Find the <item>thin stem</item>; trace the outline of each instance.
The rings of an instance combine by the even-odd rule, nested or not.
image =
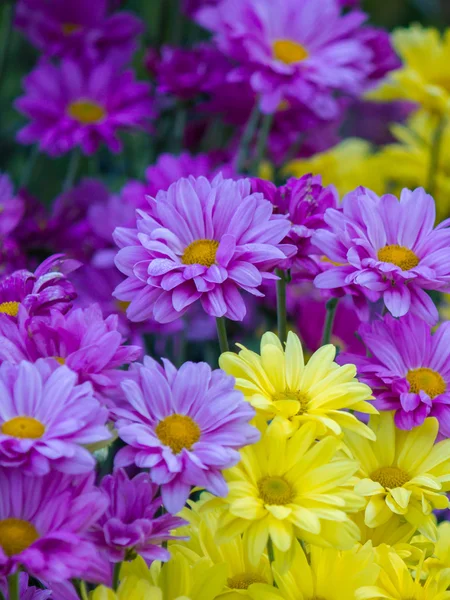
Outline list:
[[[256,155],[252,167],[252,173],[257,175],[259,170],[260,165],[265,156],[266,147],[268,138],[273,121],[274,117],[273,113],[269,114],[265,114],[263,117],[262,122],[259,133],[257,142]]]
[[[175,113],[175,117],[173,125],[173,132],[172,145],[174,152],[178,152],[182,150],[183,146],[184,136],[187,118],[187,109],[181,102],[176,108]]]
[[[32,173],[37,159],[39,155],[39,145],[34,145],[30,151],[28,159],[25,164],[22,172],[22,176],[19,184],[19,188],[26,188],[31,178]]]
[[[4,4],[2,18],[2,24],[0,36],[1,43],[0,52],[0,82],[4,74],[7,61],[7,57],[9,45],[10,38],[12,30],[12,24],[14,13],[13,3],[8,2]]]
[[[6,600],[4,595],[1,589],[0,590],[0,600]]]
[[[292,144],[287,151],[283,159],[282,164],[285,165],[297,157],[305,139],[306,135],[302,132]]]
[[[78,149],[74,149],[71,154],[69,159],[69,163],[67,173],[63,183],[63,192],[69,191],[73,186],[75,182],[80,163],[81,155]]]
[[[276,273],[279,278],[276,283],[277,303],[277,315],[278,335],[282,345],[287,339],[287,319],[286,296],[286,281],[285,272],[280,269],[276,269]]]
[[[225,317],[217,317],[216,320],[217,331],[220,349],[221,353],[229,351],[229,347],[226,329]]]
[[[8,576],[8,600],[19,600],[19,571],[16,571],[15,573]]]
[[[119,562],[114,564],[113,575],[112,587],[115,591],[118,589],[120,580],[120,573],[122,562]]]
[[[439,167],[439,161],[442,143],[442,139],[446,124],[446,117],[441,117],[438,122],[432,139],[430,154],[430,161],[427,182],[427,190],[430,195],[434,196],[436,189],[436,179]]]
[[[81,589],[80,581],[76,579],[72,579],[71,581],[74,588],[79,599],[80,600],[84,600],[83,595]]]
[[[268,556],[270,563],[273,563],[274,559],[274,554],[273,543],[271,538],[269,535],[267,543],[267,550]]]
[[[332,330],[336,312],[338,302],[338,298],[332,298],[327,302],[326,307],[327,312],[326,315],[326,319],[323,334],[322,341],[322,345],[329,344],[331,339],[332,334]]]
[[[252,140],[255,134],[260,116],[259,101],[257,98],[241,138],[238,152],[236,168],[237,173],[243,172],[248,159],[249,149]]]

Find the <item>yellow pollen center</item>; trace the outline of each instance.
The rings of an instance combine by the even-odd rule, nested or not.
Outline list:
[[[257,484],[260,497],[266,504],[275,505],[285,505],[291,503],[295,495],[292,485],[282,477],[278,476],[265,476],[259,480]]]
[[[0,520],[0,546],[7,557],[10,557],[19,554],[25,550],[39,538],[39,535],[35,527],[27,521],[14,518],[9,518],[4,520]]]
[[[379,261],[394,264],[404,271],[409,270],[415,267],[419,264],[420,260],[413,251],[408,248],[395,244],[391,245],[387,245],[378,250],[377,256]]]
[[[127,310],[131,302],[127,301],[124,301],[116,300],[115,303],[116,306],[119,311],[125,313]]]
[[[45,426],[35,418],[26,416],[17,416],[5,422],[1,425],[1,433],[9,436],[24,439],[38,439],[42,437],[45,432]]]
[[[105,108],[93,101],[80,99],[69,104],[67,110],[68,115],[75,120],[82,124],[90,124],[97,123],[103,120],[106,114]]]
[[[209,267],[215,263],[217,250],[219,246],[219,242],[215,240],[205,239],[199,239],[188,245],[185,249],[181,259],[182,263],[186,265],[198,264]]]
[[[388,466],[379,468],[373,472],[370,476],[371,480],[381,484],[385,488],[391,488],[401,487],[410,480],[408,473],[402,469],[394,466]]]
[[[63,23],[61,27],[62,31],[65,36],[69,36],[81,30],[82,29],[81,25],[74,23],[67,22],[69,23]]]
[[[305,47],[298,43],[288,39],[278,39],[273,42],[273,54],[276,59],[288,65],[300,62],[308,58],[309,54]]]
[[[273,395],[272,398],[274,402],[286,400],[293,400],[297,401],[301,404],[297,413],[299,415],[303,414],[307,411],[309,400],[307,394],[299,390],[293,391],[287,389],[283,392],[278,392]]]
[[[262,575],[255,573],[241,573],[228,578],[227,583],[228,587],[234,589],[240,589],[245,590],[254,583],[267,583],[267,581]]]
[[[410,392],[414,393],[418,393],[423,390],[430,398],[434,398],[439,395],[444,393],[447,387],[445,381],[439,373],[431,369],[423,367],[424,368],[419,368],[408,371],[406,378],[410,385]]]
[[[0,313],[6,314],[10,316],[16,317],[18,314],[20,303],[15,301],[8,301],[10,302],[6,302],[0,303]]]
[[[200,439],[201,431],[196,422],[187,415],[173,414],[163,419],[155,428],[155,432],[160,441],[165,445],[170,447],[174,454],[178,454],[185,448],[189,451],[195,443]]]
[[[53,356],[53,359],[57,361],[60,365],[65,365],[66,361],[67,360],[63,357],[57,356]]]

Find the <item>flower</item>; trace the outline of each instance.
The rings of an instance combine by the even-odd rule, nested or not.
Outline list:
[[[86,539],[86,532],[105,510],[107,505],[107,498],[94,487],[94,475],[72,476],[53,471],[46,475],[38,477],[24,474],[21,469],[0,467],[0,575],[5,576],[15,572],[21,567],[36,578],[53,581],[62,581],[76,577],[87,578],[88,572],[95,573],[94,580],[101,581],[105,578],[104,565],[100,560],[93,544]]]
[[[47,589],[41,589],[41,588],[29,585],[29,576],[25,573],[19,573],[19,600],[47,600],[52,594],[51,590]],[[4,598],[8,599],[8,593],[6,582],[3,586],[0,580],[0,590],[3,594]]]
[[[143,30],[143,23],[130,12],[118,12],[111,15],[107,14],[108,6],[107,0],[96,0],[94,7],[89,0],[53,0],[50,4],[43,0],[19,0],[16,11],[15,24],[40,51],[51,57],[76,58],[82,56],[95,61],[111,58],[118,65],[128,62],[137,47],[137,37]]]
[[[226,495],[227,489],[221,471],[239,462],[238,448],[258,440],[259,432],[248,424],[255,412],[243,399],[241,394],[233,389],[234,380],[219,370],[213,370],[205,363],[186,363],[177,371],[170,362],[164,360],[164,369],[149,357],[145,357],[143,365],[133,365],[129,372],[132,378],[121,383],[128,404],[114,410],[117,417],[116,425],[119,437],[129,445],[120,450],[116,457],[116,467],[126,466],[134,463],[141,468],[150,468],[151,481],[161,486],[161,494],[164,506],[170,513],[176,513],[184,506],[193,485],[203,487],[218,495]]]
[[[79,267],[80,262],[68,259],[61,254],[55,254],[43,261],[33,273],[26,270],[18,270],[0,280],[0,314],[5,314],[16,318],[22,305],[30,315],[43,315],[48,314],[50,309],[66,312],[70,309],[71,303],[76,296],[73,286],[65,276]]]
[[[449,348],[450,322],[445,322],[433,333],[427,323],[410,314],[395,320],[390,315],[386,315],[383,320],[361,325],[358,332],[369,351],[367,357],[344,353],[339,356],[339,364],[349,361],[357,366],[359,378],[371,387],[376,398],[375,405],[379,410],[395,410],[395,426],[408,430],[423,423],[426,417],[431,416],[436,417],[439,422],[441,438],[450,438],[450,377]]]
[[[435,443],[438,432],[438,421],[434,418],[427,418],[423,424],[408,432],[395,429],[393,413],[384,412],[370,418],[369,426],[373,429],[377,437],[376,441],[367,440],[350,432],[346,432],[345,441],[354,457],[360,464],[354,492],[366,498],[365,523],[368,527],[377,527],[386,523],[395,515],[400,515],[429,539],[436,542],[437,536],[436,524],[432,514],[433,509],[447,508],[449,501],[444,492],[450,489],[447,476],[450,457],[450,439]]]
[[[227,373],[236,378],[236,389],[242,391],[245,397],[265,420],[277,417],[282,419],[285,426],[290,432],[308,422],[313,422],[317,427],[317,433],[321,436],[331,433],[339,435],[347,428],[362,436],[374,439],[374,434],[348,410],[355,410],[365,413],[377,412],[367,400],[372,398],[371,391],[368,386],[355,380],[356,368],[353,364],[339,368],[334,361],[336,349],[333,345],[326,345],[316,351],[305,365],[300,340],[294,333],[289,332],[285,349],[275,334],[268,332],[261,337],[260,356],[239,344],[240,351],[238,355],[229,351],[222,354],[219,361],[220,367]]]
[[[292,560],[296,537],[309,543],[338,548],[352,548],[360,536],[358,527],[349,520],[347,513],[359,511],[362,499],[348,489],[352,476],[358,470],[358,463],[339,454],[340,442],[331,435],[316,443],[316,425],[310,422],[305,424],[288,439],[283,429],[270,425],[259,443],[241,449],[241,462],[224,473],[229,486],[229,495],[221,500],[214,500],[213,506],[223,506],[216,539],[219,543],[228,541],[244,533],[244,541],[251,564],[257,564],[270,538],[273,543],[276,559]]]
[[[280,215],[272,215],[272,205],[258,193],[251,193],[251,182],[247,179],[236,181],[225,179],[220,174],[210,183],[206,178],[183,178],[170,186],[167,192],[160,191],[150,202],[149,213],[138,213],[137,230],[116,230],[115,239],[120,248],[116,258],[116,265],[128,278],[116,288],[115,295],[120,300],[130,302],[126,315],[134,322],[152,317],[162,323],[173,321],[183,315],[196,300],[200,300],[205,311],[212,316],[242,321],[246,312],[245,304],[239,292],[240,288],[257,296],[263,295],[258,289],[263,281],[276,277],[268,271],[294,252],[293,247],[279,244],[289,231],[289,221]]]
[[[168,514],[156,515],[157,511],[161,508],[162,502],[161,498],[157,496],[158,486],[152,483],[148,473],[141,473],[130,479],[124,470],[119,469],[112,475],[107,475],[101,482],[100,489],[104,491],[109,499],[109,507],[94,526],[92,534],[97,546],[106,552],[109,560],[113,562],[120,562],[138,554],[149,563],[155,560],[168,560],[170,556],[169,552],[159,545],[164,541],[175,538],[171,534],[171,530],[184,525],[186,521]]]
[[[294,558],[292,564],[286,572],[282,569],[282,565],[277,562],[272,566],[277,588],[259,583],[251,587],[250,594],[253,600],[309,600],[313,598],[325,598],[329,600],[349,600],[357,597],[358,590],[364,585],[374,584],[380,569],[374,562],[374,552],[370,546],[360,547],[345,551],[340,551],[333,548],[322,548],[312,545],[310,549],[310,557],[309,561],[299,542],[295,542]]]
[[[96,460],[83,445],[110,439],[111,435],[105,425],[108,414],[93,396],[91,386],[87,384],[77,385],[77,376],[64,366],[60,366],[54,361],[39,360],[36,364],[23,361],[16,365],[5,362],[0,366],[0,387],[2,391],[2,403],[0,409],[0,465],[7,467],[19,467],[22,471],[39,475],[46,474],[52,469],[73,474],[94,470]]]
[[[0,236],[3,238],[12,232],[13,232],[20,222],[24,213],[24,202],[20,196],[15,196],[11,180],[7,174],[0,174]]]
[[[332,290],[351,285],[356,288],[373,302],[382,299],[393,316],[400,317],[410,311],[433,325],[438,321],[438,311],[426,291],[448,288],[450,249],[450,230],[446,221],[434,228],[436,213],[433,198],[420,188],[413,191],[403,190],[398,201],[394,196],[387,194],[380,197],[366,188],[358,188],[343,199],[342,212],[328,208],[324,218],[330,229],[316,231],[312,241],[334,265],[315,278],[314,283],[320,289]]]
[[[149,84],[135,81],[132,70],[120,71],[114,61],[95,63],[84,63],[66,59],[57,66],[48,61],[43,61],[24,79],[25,95],[16,100],[16,108],[31,119],[30,123],[20,130],[17,137],[18,141],[24,144],[38,143],[41,151],[55,157],[68,152],[79,145],[85,155],[93,154],[103,141],[112,152],[119,152],[123,146],[117,135],[120,129],[146,128],[152,115]]]

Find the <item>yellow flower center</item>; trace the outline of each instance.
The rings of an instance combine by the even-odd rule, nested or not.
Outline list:
[[[119,311],[125,313],[127,310],[131,302],[127,301],[124,301],[116,300],[115,303],[116,306]]]
[[[61,27],[62,31],[65,36],[69,36],[81,30],[82,29],[81,25],[74,23],[67,22],[69,23],[63,23]]]
[[[406,378],[410,385],[410,392],[417,393],[423,390],[431,399],[445,392],[447,387],[445,381],[439,373],[431,369],[423,367],[424,368],[419,368],[408,371]]]
[[[199,239],[188,245],[185,249],[181,259],[183,264],[189,265],[198,264],[209,267],[215,263],[217,250],[219,246],[219,242],[215,240],[203,239]]]
[[[39,538],[39,535],[35,527],[27,521],[15,518],[9,518],[4,520],[0,520],[0,546],[7,557],[10,557],[19,554],[25,550]]]
[[[279,39],[274,41],[273,46],[273,54],[276,59],[288,65],[300,62],[308,58],[309,54],[305,47],[298,43],[288,39]]]
[[[45,427],[39,420],[26,416],[17,416],[5,422],[1,425],[1,432],[2,434],[18,438],[27,439],[38,439],[42,437],[45,431]]]
[[[255,573],[241,573],[228,578],[227,583],[228,587],[234,589],[239,589],[246,590],[251,584],[256,583],[267,583],[267,581],[262,575]]]
[[[294,400],[299,402],[300,406],[297,414],[300,415],[304,414],[307,410],[309,401],[307,394],[299,390],[293,391],[288,389],[283,392],[278,392],[273,395],[272,398],[274,402],[288,400]]]
[[[386,467],[382,467],[376,470],[371,474],[370,478],[374,481],[379,483],[385,488],[392,488],[401,487],[410,480],[408,473],[402,469],[394,466],[390,466]]]
[[[413,251],[408,248],[395,244],[391,245],[387,245],[379,250],[377,254],[378,260],[384,262],[393,264],[405,271],[414,268],[419,264],[420,260]]]
[[[61,365],[65,365],[66,361],[67,360],[63,357],[57,356],[53,356],[54,360],[55,360]]]
[[[105,109],[100,105],[90,100],[81,99],[68,104],[67,112],[70,117],[82,124],[90,124],[97,123],[103,120],[106,115]]]
[[[266,504],[275,505],[285,505],[291,503],[295,495],[294,490],[289,482],[281,476],[265,476],[259,480],[257,484],[260,497]]]
[[[20,303],[15,301],[10,301],[6,302],[0,303],[0,313],[6,314],[10,316],[16,317],[18,314]]]
[[[193,445],[200,439],[201,431],[196,422],[187,415],[173,414],[160,421],[155,429],[156,435],[163,444],[170,447],[175,454],[180,453],[183,448],[190,450]]]

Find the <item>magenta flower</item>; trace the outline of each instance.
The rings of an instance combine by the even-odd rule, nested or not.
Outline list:
[[[93,538],[99,548],[105,551],[110,562],[119,562],[125,559],[129,560],[137,554],[141,556],[149,563],[155,560],[167,561],[170,557],[169,551],[161,546],[162,542],[171,539],[178,539],[170,531],[186,524],[184,520],[166,513],[156,517],[157,511],[162,507],[162,500],[158,495],[158,486],[152,483],[148,473],[140,473],[130,480],[124,470],[119,469],[112,475],[107,476],[102,480],[100,488],[105,492],[109,499],[109,507],[97,523],[93,529]]]
[[[8,175],[0,173],[0,235],[2,238],[12,233],[22,219],[24,212],[24,202],[20,197],[15,195],[12,183]]]
[[[67,259],[61,254],[55,254],[41,263],[34,273],[24,270],[16,271],[10,275],[0,279],[0,313],[13,317],[17,317],[21,305],[27,310],[30,315],[39,315],[48,314],[49,310],[53,309],[64,312],[70,309],[71,303],[76,296],[73,286],[65,276],[80,266],[76,260]]]
[[[259,437],[259,432],[248,423],[254,417],[254,410],[244,399],[242,394],[234,389],[234,379],[226,375],[220,370],[213,370],[205,363],[184,363],[178,372],[170,362],[164,360],[164,369],[150,357],[145,357],[143,365],[134,365],[131,369],[131,379],[121,383],[127,400],[127,405],[114,410],[117,417],[116,425],[120,438],[129,445],[120,450],[116,457],[116,467],[126,466],[134,463],[141,468],[149,468],[151,481],[161,486],[161,494],[165,508],[172,513],[180,511],[187,499],[193,485],[202,487],[221,497],[227,493],[227,487],[221,471],[239,462],[239,448],[255,442]]]
[[[418,317],[411,315],[396,319],[387,314],[383,320],[361,325],[358,332],[370,354],[368,356],[355,354],[341,353],[338,358],[339,364],[350,363],[357,365],[359,379],[371,387],[376,399],[374,404],[378,410],[395,410],[395,423],[401,429],[409,429],[422,424],[426,417],[435,417],[439,420],[441,437],[450,438],[450,322],[442,323],[433,334],[430,326]]]
[[[25,126],[18,134],[17,140],[25,144],[38,143],[41,150],[52,156],[62,155],[79,145],[86,155],[93,154],[102,142],[113,152],[120,152],[122,144],[117,134],[122,129],[148,128],[148,123],[152,113],[149,84],[135,81],[132,70],[121,71],[113,61],[98,63],[80,63],[68,59],[61,62],[59,66],[43,61],[24,79],[26,93],[16,101],[16,108],[31,119],[31,123]]]
[[[17,6],[15,24],[39,50],[51,57],[75,58],[84,57],[96,61],[111,58],[116,63],[123,64],[129,60],[137,47],[137,37],[143,30],[143,23],[130,12],[119,12],[108,16],[108,0],[97,0],[93,3],[89,0],[53,0],[49,3],[45,0],[19,0]]]
[[[107,506],[107,497],[94,487],[94,475],[72,476],[53,471],[46,475],[38,477],[24,474],[21,469],[0,467],[0,576],[5,576],[15,572],[21,567],[30,574],[41,580],[62,581],[75,577],[87,578],[88,573],[98,581],[105,581],[105,565],[101,560],[95,547],[86,537],[88,529],[100,518]]]
[[[131,302],[126,313],[131,320],[138,321],[151,317],[162,323],[173,321],[181,316],[196,300],[200,300],[205,311],[212,316],[241,321],[246,313],[245,303],[240,294],[239,288],[261,297],[259,289],[262,281],[276,277],[269,271],[296,251],[292,246],[280,245],[280,241],[287,235],[290,225],[285,217],[272,214],[272,205],[259,193],[251,193],[251,181],[244,179],[237,181],[224,179],[219,175],[211,183],[204,177],[182,179],[170,186],[167,192],[160,192],[150,200],[149,213],[138,212],[137,230],[116,229],[115,238],[120,248],[116,258],[116,265],[128,278],[116,288],[115,294],[120,300]]]
[[[40,475],[48,473],[51,469],[69,473],[83,473],[93,470],[95,463],[94,456],[82,445],[91,444],[110,439],[111,435],[105,425],[109,412],[94,398],[91,386],[87,384],[77,385],[77,376],[67,368],[52,360],[40,360],[35,364],[23,361],[16,365],[5,362],[0,366],[0,386],[2,397],[0,409],[0,465],[7,467],[19,467],[25,472]]]
[[[389,194],[379,197],[367,188],[359,188],[345,197],[342,204],[342,212],[335,209],[327,209],[324,219],[330,230],[319,230],[313,236],[312,242],[333,264],[315,278],[317,288],[336,291],[350,285],[375,301],[382,298],[387,308],[393,316],[400,317],[410,311],[434,325],[438,319],[437,309],[425,290],[440,290],[448,287],[450,280],[450,234],[449,221],[442,223],[435,228],[435,206],[433,198],[421,188],[412,191],[405,189],[401,192],[400,200]]]

